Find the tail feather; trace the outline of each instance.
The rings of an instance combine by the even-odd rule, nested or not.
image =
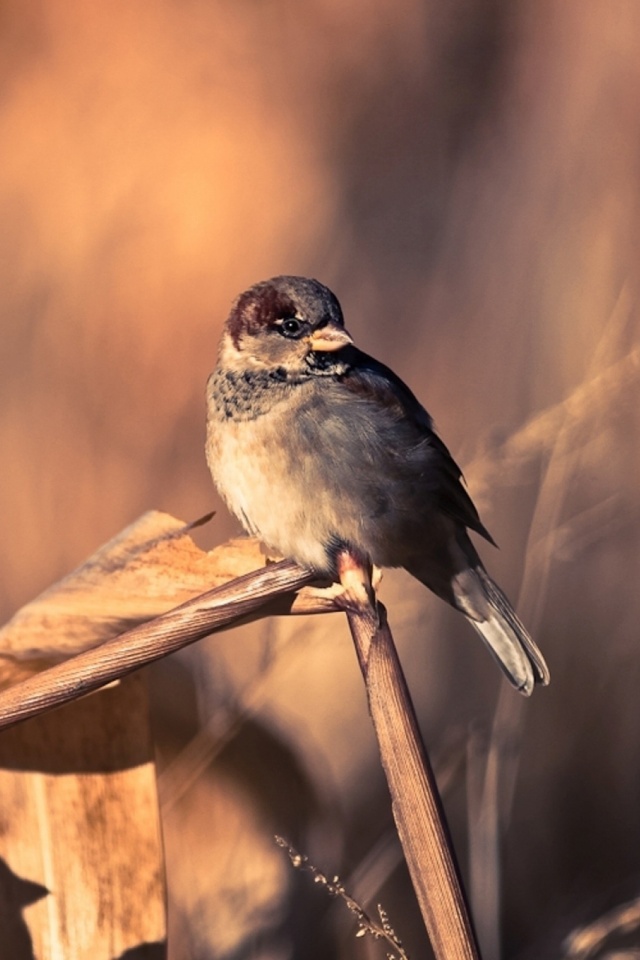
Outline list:
[[[489,576],[481,565],[454,579],[454,593],[459,607],[482,638],[504,673],[518,690],[528,697],[532,692],[535,684],[548,685],[550,678],[549,670],[540,651],[517,616],[506,596]]]

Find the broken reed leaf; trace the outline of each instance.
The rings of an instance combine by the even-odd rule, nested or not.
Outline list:
[[[264,567],[267,562],[261,543],[254,538],[236,538],[205,553],[193,541],[189,532],[210,520],[211,515],[193,523],[185,523],[165,513],[150,510],[103,546],[75,570],[18,611],[0,631],[0,689],[10,686],[56,664],[105,642],[182,604],[217,586]],[[292,602],[283,598],[275,599],[264,614],[328,612],[335,609],[331,600],[303,590]]]
[[[165,513],[150,510],[100,548],[77,568],[25,606],[0,631],[0,652],[19,658],[30,659],[39,654],[51,658],[63,659],[122,632],[132,626],[150,619],[208,589],[265,564],[265,559],[256,540],[233,541],[208,553],[199,549],[188,534],[197,524],[185,523]]]
[[[161,942],[166,936],[166,886],[159,815],[155,786],[155,759],[150,727],[146,678],[140,673],[99,694],[0,734],[0,809],[3,815],[0,836],[0,955],[4,960],[24,960],[28,958],[113,958],[136,953],[136,944]],[[136,903],[144,903],[144,909],[131,909]],[[19,887],[27,887],[28,900]]]
[[[106,642],[68,659],[0,693],[0,730],[89,693],[225,627],[236,624],[254,616],[261,617],[274,601],[286,597],[289,609],[293,603],[295,592],[313,581],[313,574],[290,561],[284,560],[236,578],[192,599],[147,623],[142,624]]]

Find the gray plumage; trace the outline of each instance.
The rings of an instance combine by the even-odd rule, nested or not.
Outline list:
[[[356,349],[345,332],[339,302],[325,286],[307,278],[278,277],[247,290],[234,304],[222,338],[218,365],[208,382],[208,463],[219,491],[246,528],[278,552],[325,575],[334,576],[336,551],[345,546],[380,567],[402,567],[469,618],[514,686],[529,695],[535,683],[548,683],[549,675],[544,660],[499,587],[490,579],[467,533],[469,528],[493,543],[461,481],[460,470],[432,428],[432,420],[409,389],[390,369]],[[327,337],[341,338],[339,350]],[[314,336],[326,350],[314,348]]]

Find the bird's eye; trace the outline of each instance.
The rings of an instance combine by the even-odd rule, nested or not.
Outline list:
[[[294,338],[298,336],[302,330],[303,326],[302,322],[298,319],[294,317],[289,317],[281,320],[278,324],[279,331],[284,337]]]

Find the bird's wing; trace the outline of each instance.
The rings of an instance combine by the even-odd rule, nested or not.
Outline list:
[[[418,472],[437,472],[437,484],[428,484],[441,510],[466,527],[476,532],[495,545],[495,542],[480,520],[478,513],[462,482],[462,473],[446,446],[434,431],[431,417],[403,381],[390,369],[378,361],[354,348],[348,348],[349,370],[338,377],[341,384],[352,396],[369,403],[404,427],[411,435],[413,446],[412,460]]]

